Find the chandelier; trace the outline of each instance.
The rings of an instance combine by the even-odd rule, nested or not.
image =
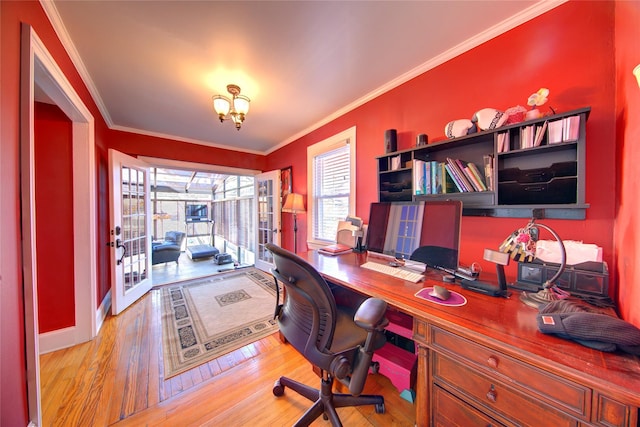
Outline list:
[[[241,90],[239,86],[232,84],[227,85],[227,90],[231,95],[231,99],[222,95],[216,95],[212,97],[213,101],[213,107],[221,122],[225,120],[230,119],[234,122],[236,129],[240,130],[242,124],[249,109],[250,98],[240,94]]]

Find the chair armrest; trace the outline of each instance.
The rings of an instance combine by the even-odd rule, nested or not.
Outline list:
[[[385,317],[387,306],[386,302],[377,298],[369,298],[363,302],[358,309],[354,317],[354,322],[360,327],[368,331],[377,330],[382,330],[388,325],[389,321]]]

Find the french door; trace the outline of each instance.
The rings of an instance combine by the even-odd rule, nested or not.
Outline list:
[[[280,171],[276,170],[260,174],[255,176],[255,185],[256,211],[255,222],[257,234],[255,249],[256,247],[255,266],[264,271],[269,271],[273,266],[273,259],[271,253],[266,250],[265,245],[269,243],[280,245],[280,228],[281,224],[280,219],[281,202],[280,191]]]
[[[112,298],[112,314],[117,315],[150,290],[152,285],[151,268],[151,224],[149,167],[146,163],[117,151],[109,149],[110,201],[111,292]]]

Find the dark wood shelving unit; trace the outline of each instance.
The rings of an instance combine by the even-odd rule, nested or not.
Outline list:
[[[390,153],[377,157],[378,177],[378,200],[392,202],[442,199],[455,199],[463,201],[463,215],[495,217],[584,219],[589,206],[585,200],[585,162],[586,124],[591,108],[583,108],[505,126],[489,131],[483,131],[458,138],[440,141],[426,145]],[[487,191],[455,192],[432,194],[416,194],[416,184],[414,180],[414,161],[434,162],[446,162],[447,158],[458,159],[475,164],[483,173],[485,156],[491,156],[493,163],[490,179],[493,183],[493,188]],[[546,124],[538,146],[521,147],[526,138],[524,129],[532,125],[534,131]],[[572,132],[561,132],[559,142],[552,141],[549,128],[571,120],[580,121],[571,125]],[[508,152],[500,149],[500,139],[508,136]]]

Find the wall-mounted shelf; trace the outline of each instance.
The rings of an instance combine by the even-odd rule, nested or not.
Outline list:
[[[378,201],[404,201],[442,199],[457,199],[463,201],[463,215],[498,217],[584,219],[589,206],[585,201],[585,132],[590,106],[580,109],[505,126],[491,131],[486,131],[387,154],[377,157],[378,175]],[[461,168],[473,169],[475,165],[475,174],[470,170],[463,172]]]

